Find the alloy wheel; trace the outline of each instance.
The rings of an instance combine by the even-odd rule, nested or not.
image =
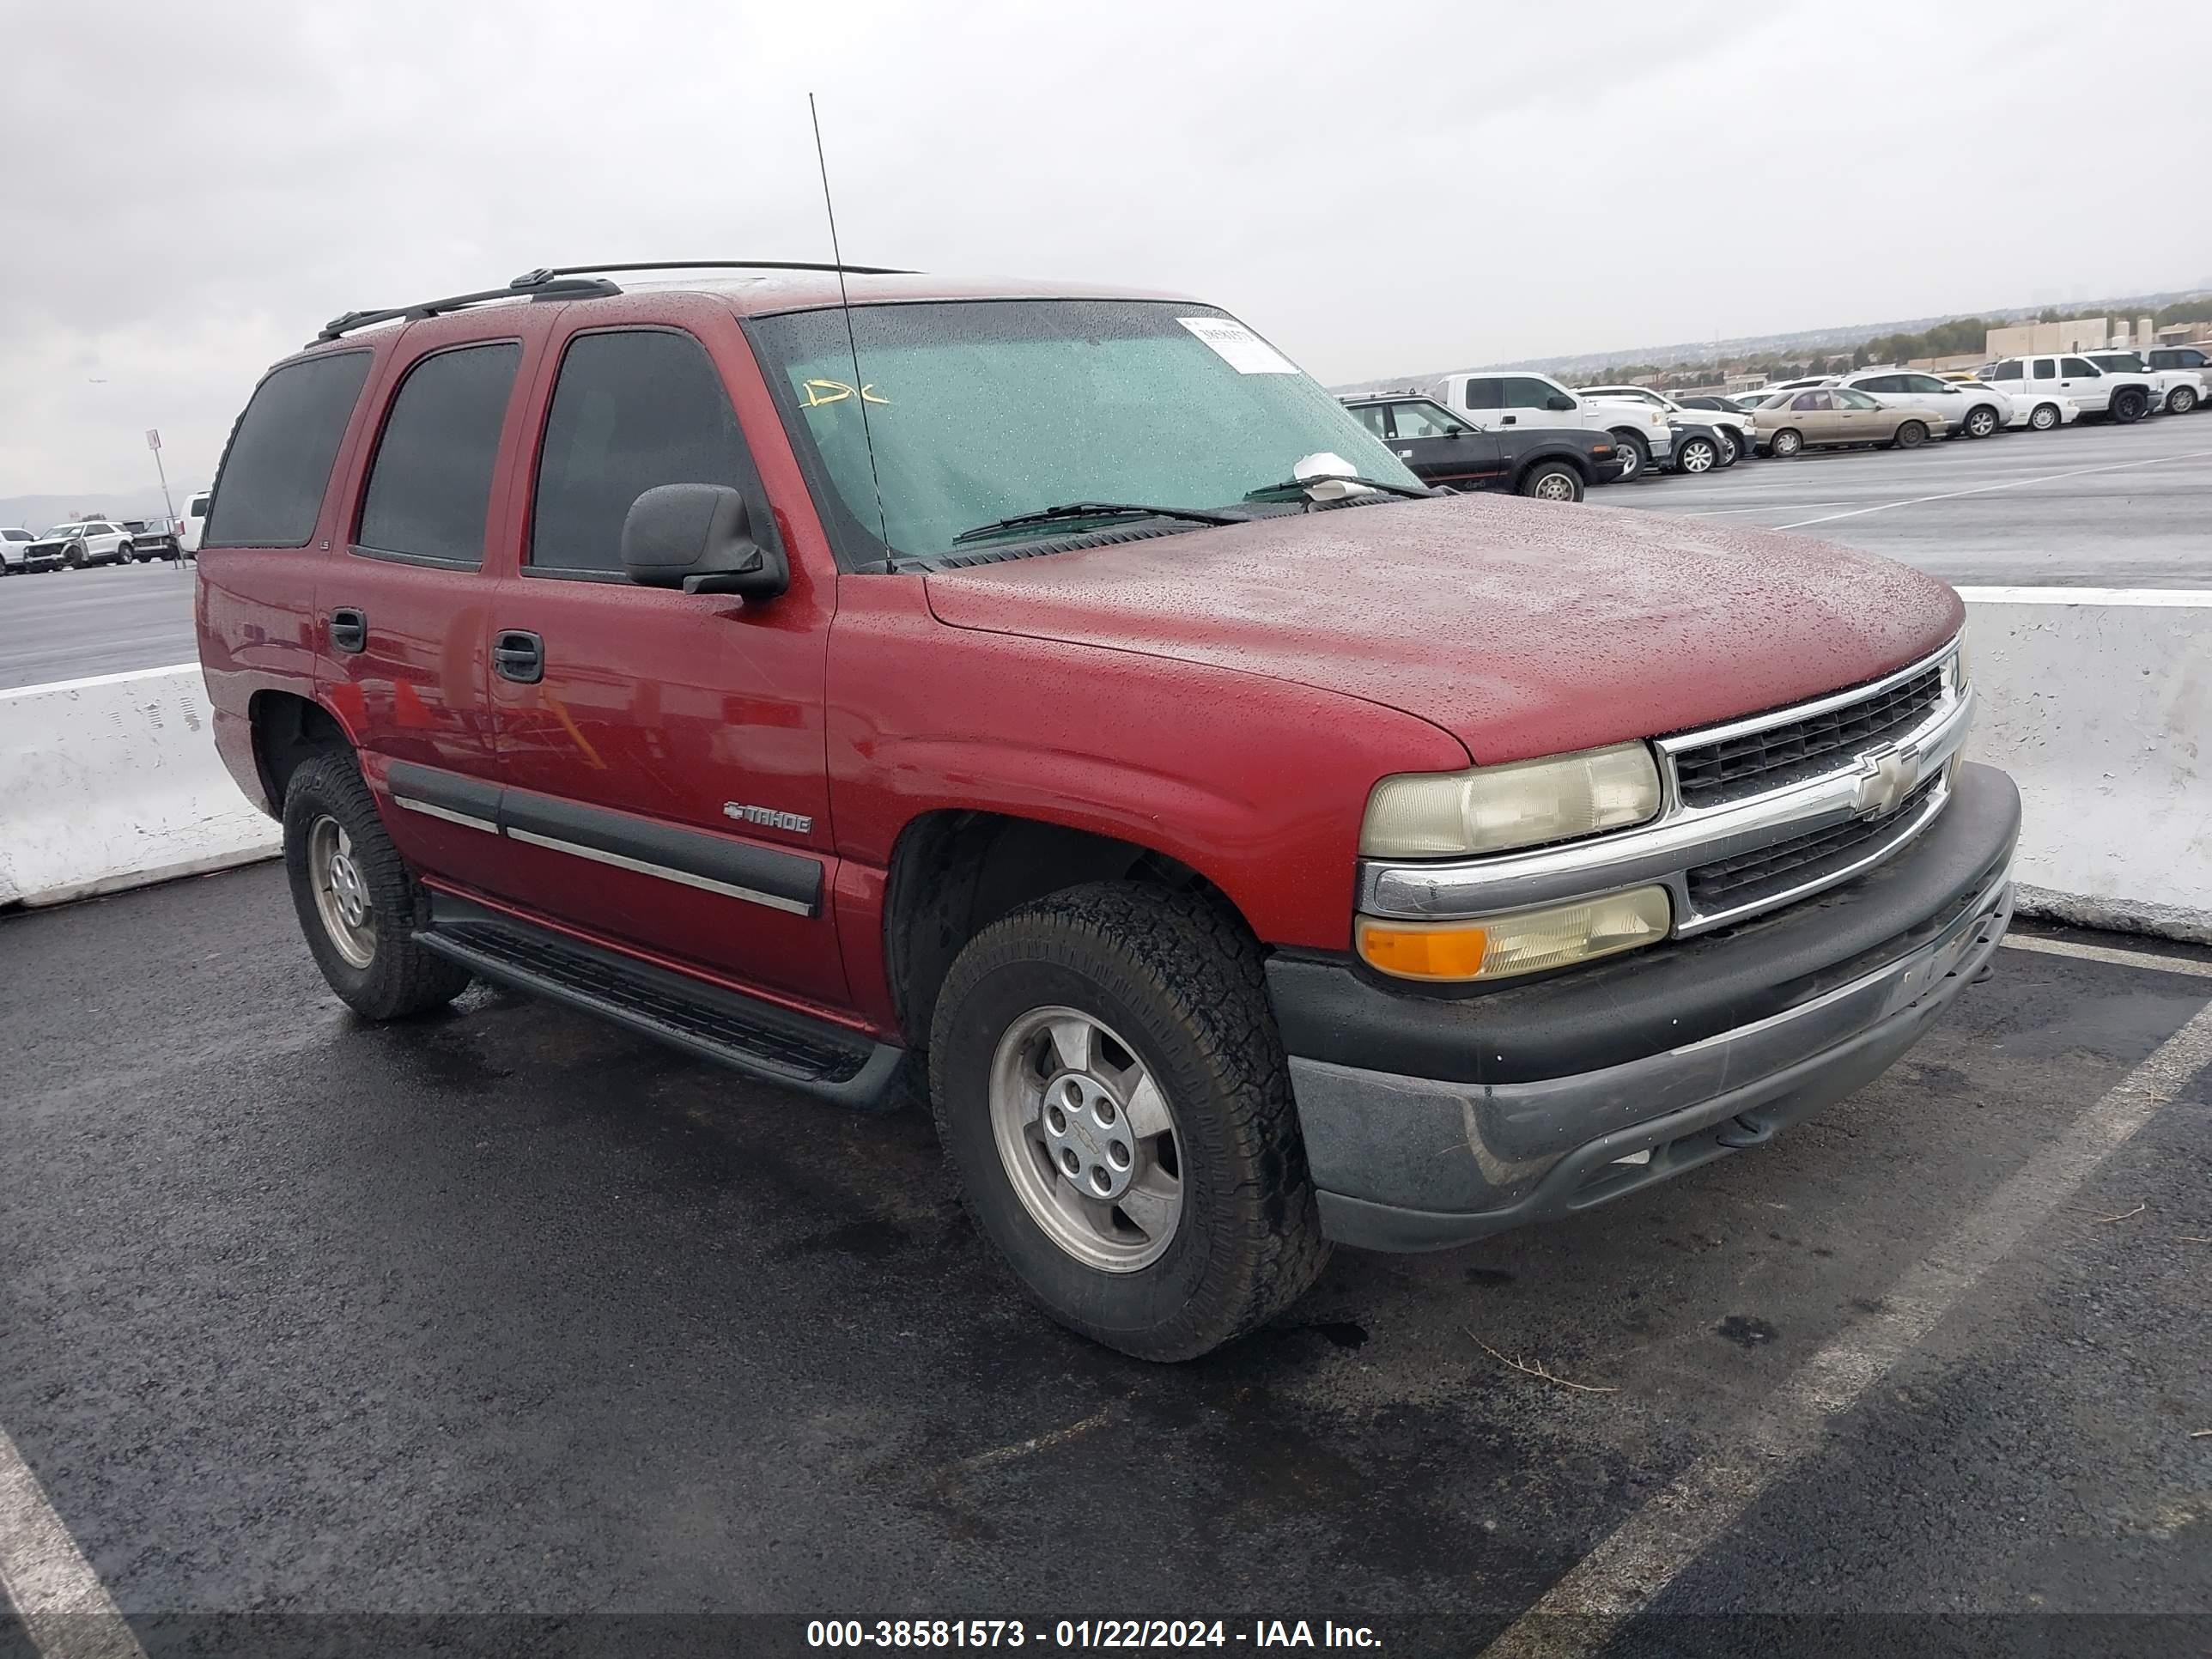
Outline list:
[[[349,832],[334,818],[325,815],[317,819],[308,833],[308,866],[318,914],[336,950],[352,968],[367,969],[374,960],[376,944],[373,913],[366,879],[359,866]]]
[[[1032,1010],[1012,1023],[997,1044],[989,1077],[989,1109],[994,1138],[1010,1182],[1029,1216],[1061,1250],[1084,1265],[1109,1273],[1133,1273],[1158,1260],[1176,1236],[1182,1209],[1182,1159],[1174,1119],[1164,1096],[1133,1050],[1104,1023],[1071,1007],[1051,1006]]]

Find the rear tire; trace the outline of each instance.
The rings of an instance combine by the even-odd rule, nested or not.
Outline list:
[[[2148,411],[2148,397],[2140,388],[2128,386],[2115,393],[2111,400],[2110,411],[2115,422],[2124,424],[2130,424],[2141,421]]]
[[[936,1006],[930,1042],[932,1109],[954,1179],[968,1211],[1033,1299],[1066,1328],[1135,1358],[1160,1362],[1193,1358],[1257,1328],[1295,1301],[1317,1278],[1328,1257],[1257,946],[1236,918],[1200,896],[1121,884],[1092,884],[1023,907],[975,937],[955,961]],[[1120,1198],[1096,1199],[1081,1183],[1129,1170],[1131,1146],[1109,1127],[1117,1121],[1134,1133],[1135,1171]],[[1052,1141],[1072,1120],[1100,1147],[1098,1160]],[[1062,1177],[1065,1159],[1080,1164],[1080,1176]]]
[[[2184,386],[2176,387],[2169,394],[2166,404],[2168,412],[2179,415],[2191,412],[2196,409],[2199,401],[2198,394],[2194,388]]]
[[[1803,447],[1802,434],[1794,429],[1785,428],[1777,432],[1770,441],[1769,450],[1774,459],[1790,459],[1799,454]]]
[[[1893,441],[1894,447],[1905,449],[1917,448],[1928,440],[1929,429],[1925,424],[1917,421],[1909,421],[1900,424],[1894,433]]]
[[[384,1021],[422,1012],[449,1002],[470,984],[469,971],[420,947],[412,937],[428,913],[428,897],[387,835],[352,754],[332,749],[303,763],[290,778],[283,802],[284,855],[294,901],[309,947],[331,988],[346,1004],[368,1019]]]
[[[1583,481],[1572,467],[1562,462],[1553,461],[1541,464],[1531,469],[1520,482],[1516,493],[1523,496],[1547,501],[1572,502],[1583,501],[1586,493]]]
[[[2029,416],[2029,424],[2032,429],[2041,431],[2051,430],[2061,423],[2061,411],[2056,404],[2045,403],[2035,406]]]
[[[1623,460],[1624,469],[1618,482],[1629,482],[1644,476],[1652,463],[1648,445],[1639,434],[1629,429],[1615,429],[1610,434]]]

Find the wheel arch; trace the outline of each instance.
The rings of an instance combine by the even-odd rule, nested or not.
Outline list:
[[[295,690],[262,690],[251,695],[246,711],[256,771],[274,811],[280,815],[290,777],[307,759],[334,748],[357,749],[353,736],[333,710],[314,699]]]
[[[926,1048],[936,1003],[954,960],[975,935],[1023,905],[1067,889],[1098,881],[1125,881],[1200,894],[1251,933],[1250,923],[1224,890],[1181,859],[1139,843],[1049,819],[981,810],[948,808],[923,811],[905,823],[894,845],[885,884],[882,919],[884,969],[900,1030],[910,1047]]]

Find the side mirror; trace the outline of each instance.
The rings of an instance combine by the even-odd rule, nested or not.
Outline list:
[[[1572,411],[1577,406],[1575,400],[1566,394],[1555,392],[1547,398],[1545,406],[1547,410],[1554,411]]]
[[[648,489],[635,500],[623,521],[620,549],[623,568],[633,584],[680,589],[688,593],[730,594],[752,600],[768,599],[785,591],[790,583],[787,562],[780,548],[757,541],[750,532],[750,509],[744,492],[725,486],[678,483]]]

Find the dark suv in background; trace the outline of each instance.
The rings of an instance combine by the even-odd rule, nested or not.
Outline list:
[[[1457,490],[1504,490],[1542,500],[1580,501],[1589,487],[1616,482],[1626,467],[1609,433],[1575,428],[1533,427],[1483,432],[1433,398],[1407,395],[1346,398],[1346,406],[1425,483]]]

